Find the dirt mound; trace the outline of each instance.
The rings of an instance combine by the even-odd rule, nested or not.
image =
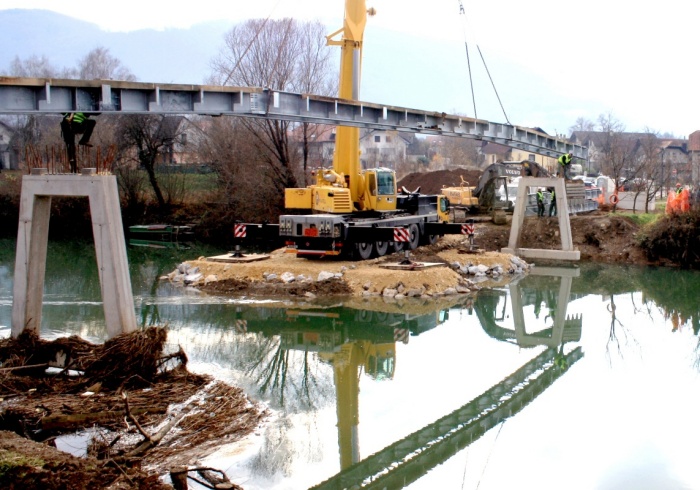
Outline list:
[[[647,258],[638,238],[640,227],[624,216],[597,212],[570,216],[573,246],[581,252],[581,260],[608,263],[633,263],[641,265],[648,265],[655,262]],[[524,248],[561,249],[559,223],[557,217],[526,217],[519,245]],[[499,250],[507,246],[510,236],[510,215],[506,225],[495,225],[489,222],[476,224],[475,243],[486,250]]]
[[[0,461],[4,470],[0,473],[0,487],[10,490],[52,490],[64,489],[83,490],[103,488],[111,484],[110,488],[119,489],[139,489],[166,490],[174,487],[162,483],[157,475],[150,475],[135,468],[119,468],[115,465],[106,465],[92,457],[78,458],[43,444],[29,440],[12,432],[0,431]]]
[[[695,269],[700,269],[700,211],[693,210],[688,213],[669,215],[658,221],[651,227],[641,241],[641,246],[650,258],[674,265]]]
[[[398,187],[405,186],[409,191],[413,191],[419,187],[422,194],[439,194],[443,186],[459,186],[462,181],[462,177],[468,182],[470,186],[475,186],[483,172],[481,169],[466,169],[447,170],[443,170],[431,172],[416,172],[407,175],[398,182]]]

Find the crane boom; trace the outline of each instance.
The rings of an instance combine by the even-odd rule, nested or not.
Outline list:
[[[360,100],[360,87],[363,39],[367,16],[366,0],[346,0],[343,28],[328,36],[327,41],[328,45],[340,46],[341,52],[339,87],[338,98],[349,100]],[[337,128],[333,161],[333,167],[336,172],[345,176],[350,193],[352,202],[358,202],[358,197],[361,193],[359,180],[360,170],[359,128],[355,127],[341,126]],[[332,39],[339,34],[343,34],[340,40]]]

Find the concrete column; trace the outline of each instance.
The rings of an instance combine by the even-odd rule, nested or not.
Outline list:
[[[40,332],[50,212],[51,196],[85,197],[89,199],[93,233],[108,337],[135,330],[137,327],[116,181],[116,177],[112,175],[94,175],[94,168],[80,175],[32,175],[23,177],[14,280],[12,319],[12,336],[17,337],[25,328]]]
[[[561,178],[548,178],[522,177],[519,182],[518,192],[512,221],[508,247],[500,250],[504,253],[508,253],[527,258],[534,258],[560,260],[580,260],[580,251],[574,249],[570,225],[569,213],[566,196],[565,180]],[[539,249],[528,249],[520,248],[520,237],[525,215],[527,200],[527,187],[554,187],[557,201],[557,217],[559,225],[561,241],[561,250]]]
[[[529,274],[535,276],[560,277],[560,283],[557,301],[557,307],[554,317],[551,337],[547,338],[540,335],[529,335],[525,326],[523,307],[521,281],[510,282],[509,287],[517,344],[522,347],[533,347],[539,345],[545,345],[552,348],[557,348],[565,342],[564,334],[566,323],[566,313],[570,296],[573,277],[579,277],[580,273],[579,269],[550,267],[535,267]]]

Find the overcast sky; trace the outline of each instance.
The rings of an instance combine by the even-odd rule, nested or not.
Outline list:
[[[367,33],[375,26],[409,33],[428,42],[432,39],[479,46],[486,57],[500,57],[537,75],[538,85],[517,87],[517,94],[502,102],[507,112],[518,115],[512,123],[518,125],[535,125],[543,119],[550,123],[548,130],[565,133],[579,116],[594,120],[602,113],[609,113],[622,122],[628,131],[641,131],[645,128],[685,136],[700,128],[700,99],[696,97],[698,82],[698,48],[700,37],[697,32],[700,4],[683,0],[667,0],[663,2],[642,2],[627,0],[588,0],[580,2],[503,0],[496,2],[462,0],[465,15],[460,15],[460,0],[368,0],[367,5],[376,8],[377,14],[369,23]],[[160,29],[172,27],[184,28],[209,20],[229,19],[234,22],[249,18],[288,17],[321,21],[327,25],[342,27],[343,2],[339,0],[200,0],[196,2],[127,0],[111,3],[82,0],[0,0],[0,8],[47,9],[94,23],[108,31],[128,31],[147,28]],[[549,114],[529,115],[518,110],[519,102],[533,97],[542,98]],[[518,80],[494,80],[495,85],[518,84]],[[434,75],[440,77],[440,67],[436,65]]]

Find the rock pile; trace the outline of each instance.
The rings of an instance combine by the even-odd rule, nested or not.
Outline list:
[[[490,265],[454,260],[447,265],[458,274],[457,281],[439,283],[435,282],[397,278],[396,282],[386,281],[386,274],[382,274],[382,280],[376,275],[363,274],[364,279],[357,283],[357,273],[365,270],[354,265],[343,266],[334,272],[328,270],[295,272],[273,267],[254,278],[254,276],[239,276],[239,281],[235,289],[229,289],[236,294],[245,293],[242,284],[247,284],[248,291],[255,289],[258,295],[264,290],[272,294],[295,290],[293,294],[312,299],[319,295],[343,294],[347,289],[334,288],[332,284],[347,284],[349,271],[355,275],[354,284],[361,287],[361,291],[354,293],[366,297],[380,297],[386,299],[420,298],[424,299],[469,293],[480,289],[479,284],[485,281],[501,281],[508,276],[526,273],[530,267],[528,263],[512,255],[509,260]],[[205,287],[210,284],[214,285],[223,284],[227,280],[210,271],[203,274],[198,266],[183,262],[172,272],[163,278],[177,285],[196,287]],[[419,275],[420,271],[411,272],[411,278],[428,277]],[[433,268],[427,270],[439,271]]]

